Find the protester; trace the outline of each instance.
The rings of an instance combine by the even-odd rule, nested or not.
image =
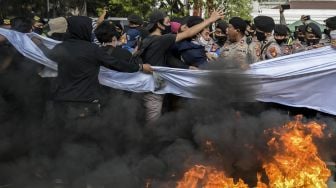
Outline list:
[[[55,40],[61,41],[65,40],[67,28],[67,22],[65,18],[63,17],[57,17],[59,18],[50,19],[48,23],[50,31],[49,29],[49,32],[47,34],[49,38],[51,38]]]
[[[205,29],[204,28],[201,32],[191,38],[183,40],[177,43],[174,47],[179,55],[183,62],[189,66],[199,67],[207,63],[207,59],[205,47],[207,41],[203,38],[202,33]],[[195,25],[202,23],[204,21],[201,17],[197,16],[190,16],[188,20],[187,26],[190,28]],[[204,32],[208,32],[208,29],[207,31]]]
[[[175,43],[194,36],[201,31],[210,24],[214,22],[223,17],[223,11],[214,11],[209,19],[203,20],[205,21],[192,27],[183,32],[176,34],[165,34],[170,32],[170,21],[168,16],[164,12],[159,10],[155,10],[150,14],[149,19],[149,23],[147,27],[151,35],[143,40],[142,48],[146,49],[144,56],[144,61],[152,65],[167,66],[167,53],[170,49]],[[163,95],[160,95],[151,93],[147,93],[144,97],[144,102],[146,110],[146,118],[148,122],[152,122],[158,119],[161,115]],[[162,87],[159,82],[157,87]],[[160,81],[159,77],[157,80]]]
[[[143,24],[143,21],[141,17],[137,15],[133,14],[132,14],[128,16],[128,20],[129,24],[127,29],[125,33],[127,42],[126,43],[126,44],[122,47],[128,50],[132,53],[135,51],[141,36],[141,32],[142,30],[141,28]]]
[[[99,114],[99,109],[103,101],[101,101],[100,86],[98,79],[98,74],[101,65],[111,69],[124,72],[136,72],[138,71],[151,72],[151,67],[146,64],[142,65],[125,62],[114,57],[110,56],[97,46],[91,42],[92,38],[91,33],[92,29],[91,18],[80,16],[74,16],[69,18],[68,19],[68,32],[69,38],[62,43],[54,47],[55,48],[47,53],[50,58],[58,63],[58,68],[57,87],[54,96],[54,100],[57,107],[60,118],[64,118],[71,108],[77,109],[76,114],[73,114],[74,118],[90,116]]]
[[[114,23],[111,21],[105,21],[99,25],[95,31],[95,34],[97,38],[100,43],[103,50],[107,52],[107,54],[108,54],[116,58],[127,62],[131,60],[132,55],[128,50],[117,46],[119,38],[120,37],[118,32],[116,31]]]

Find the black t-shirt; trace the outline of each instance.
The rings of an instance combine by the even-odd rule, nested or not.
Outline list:
[[[110,55],[120,60],[126,61],[129,62],[132,56],[132,52],[131,54],[128,50],[118,47],[104,46],[106,47],[102,47],[102,49]]]
[[[144,63],[147,63],[153,66],[167,66],[167,57],[169,53],[170,49],[175,43],[176,39],[176,35],[174,34],[166,34],[161,36],[155,35],[151,35],[144,39],[143,41],[143,45],[146,45],[146,43],[150,43],[149,45],[144,52],[143,57]]]

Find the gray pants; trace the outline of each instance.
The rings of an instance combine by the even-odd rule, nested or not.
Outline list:
[[[161,115],[163,101],[164,95],[155,94],[151,93],[146,93],[143,98],[144,102],[146,119],[147,123],[151,123],[157,120]]]

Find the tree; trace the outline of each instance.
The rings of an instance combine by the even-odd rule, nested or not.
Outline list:
[[[134,13],[140,15],[138,16],[146,17],[148,14],[154,7],[156,3],[156,0],[122,0],[124,1],[116,0],[109,0],[109,6],[108,6],[112,15],[112,16],[121,17],[127,17],[129,14]]]
[[[223,7],[225,10],[225,19],[229,19],[232,17],[236,16],[240,17],[244,19],[251,19],[252,3],[252,1],[250,0],[238,0],[240,1],[234,0],[217,0],[215,4],[216,4],[217,7]]]

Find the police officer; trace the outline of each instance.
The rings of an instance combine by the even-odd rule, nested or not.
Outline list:
[[[331,39],[330,32],[332,31],[336,31],[336,16],[332,17],[331,17],[326,20],[325,19],[326,29],[325,28],[324,32],[327,36],[328,40],[326,41],[326,45],[330,45],[330,37]]]
[[[321,43],[320,42],[322,36],[322,32],[320,28],[317,24],[310,22],[312,23],[307,24],[305,30],[305,39],[307,46],[306,45],[306,50],[309,50],[315,48],[323,47],[324,45],[325,44]]]
[[[256,34],[257,38],[261,43],[261,45],[260,54],[254,54],[257,55],[255,56],[260,55],[260,60],[265,60],[275,58],[281,56],[282,54],[280,46],[277,43],[272,34],[273,30],[274,30],[275,24],[274,20],[270,17],[266,16],[257,16],[254,20],[254,21],[256,28]]]
[[[228,43],[225,43],[221,50],[221,57],[223,57],[225,63],[225,60],[232,60],[239,65],[239,67],[243,69],[247,69],[249,67],[249,63],[247,61],[248,48],[248,44],[246,43],[246,39],[245,32],[247,25],[245,21],[241,18],[238,17],[234,17],[229,20],[229,24],[227,30],[228,39],[229,39]]]
[[[279,45],[281,49],[282,54],[284,55],[288,55],[292,53],[290,44],[289,43],[289,30],[286,25],[278,24],[275,25],[274,34],[274,38]]]

